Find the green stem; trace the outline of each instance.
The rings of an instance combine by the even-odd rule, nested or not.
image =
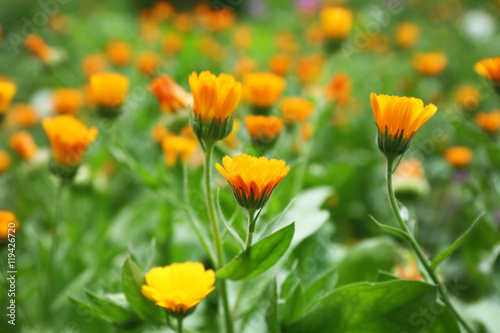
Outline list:
[[[246,243],[245,250],[248,250],[252,245],[252,241],[255,229],[255,224],[256,224],[254,220],[255,212],[254,210],[248,209],[248,229]]]
[[[417,242],[414,236],[400,214],[400,212],[395,195],[392,181],[393,169],[395,158],[387,157],[387,168],[386,172],[388,196],[393,210],[396,217],[402,230],[408,234],[410,243],[414,251],[424,268],[427,274],[432,280],[437,287],[442,300],[452,311],[455,316],[468,333],[473,333],[472,329],[466,321],[462,317],[454,307],[449,298],[445,288],[432,268],[430,263],[423,252],[423,251]]]
[[[177,332],[179,333],[183,333],[183,317],[178,317]]]
[[[211,171],[212,159],[214,144],[212,143],[207,143],[205,149],[204,178],[205,191],[207,202],[208,215],[215,246],[217,259],[216,268],[221,268],[224,264],[224,257],[222,243],[219,231],[219,226],[217,222],[213,197],[211,186]],[[233,333],[233,325],[228,300],[226,280],[224,279],[219,279],[218,283],[224,311],[225,324],[227,333]]]

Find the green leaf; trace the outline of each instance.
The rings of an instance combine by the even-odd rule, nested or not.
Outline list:
[[[392,239],[388,237],[381,237],[364,240],[360,242],[349,249],[347,253],[338,266],[338,277],[337,286],[341,286],[352,283],[365,281],[376,282],[379,270],[388,271],[393,269],[397,256],[394,243]]]
[[[333,268],[324,274],[315,281],[309,286],[306,289],[306,299],[308,304],[320,297],[324,296],[324,294],[331,292],[334,288],[337,281],[338,275],[336,268]]]
[[[269,333],[279,333],[279,329],[278,308],[278,289],[276,279],[273,280],[273,281],[271,298],[266,313],[265,319],[266,323]]]
[[[404,231],[400,229],[393,227],[385,225],[377,221],[373,216],[369,215],[369,216],[378,226],[387,231],[403,239],[408,240],[410,239],[409,235]]]
[[[127,326],[137,322],[137,317],[135,313],[111,301],[97,296],[87,291],[85,291],[86,296],[91,308],[95,311],[96,315],[107,321],[117,324],[121,326]]]
[[[223,278],[233,280],[251,279],[264,272],[275,264],[286,252],[292,240],[295,231],[294,227],[295,223],[290,224],[256,243],[249,249],[244,251],[225,266],[218,271],[216,275],[219,278]]]
[[[305,295],[304,289],[301,282],[299,282],[291,292],[289,296],[286,300],[284,305],[283,314],[283,318],[282,320],[285,325],[287,325],[301,318],[305,311],[305,302],[306,304]]]
[[[285,333],[301,333],[305,332],[326,333],[371,333],[375,332],[438,333],[460,333],[457,322],[450,310],[437,301],[437,290],[434,286],[418,281],[400,280],[374,284],[368,283],[355,284],[343,287],[320,299],[311,311],[286,329]]]
[[[484,214],[484,212],[483,212],[476,218],[467,231],[458,238],[452,245],[435,257],[433,261],[432,260],[431,268],[436,269],[442,261],[443,261],[461,246],[476,226],[481,219]]]
[[[399,280],[399,278],[391,273],[383,271],[379,271],[378,274],[377,278],[377,282],[386,282],[390,281]]]
[[[148,299],[144,297],[141,291],[141,287],[145,284],[145,280],[144,275],[137,265],[128,257],[123,265],[121,279],[122,290],[130,307],[142,318],[147,321],[159,324],[165,324],[165,314],[163,310]]]

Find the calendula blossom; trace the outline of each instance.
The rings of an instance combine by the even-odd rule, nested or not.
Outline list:
[[[9,238],[9,234],[14,236],[16,231],[19,226],[19,223],[13,213],[8,211],[0,211],[0,243],[1,241],[5,241]],[[13,229],[15,231],[9,231],[9,229]]]
[[[428,76],[436,76],[442,73],[445,69],[448,63],[448,60],[446,56],[443,52],[428,52],[426,53],[417,53],[413,58],[412,62],[413,66],[417,71],[423,75]]]
[[[4,114],[8,107],[17,90],[17,86],[12,82],[3,80],[0,80],[0,114]]]
[[[52,98],[53,105],[56,113],[67,113],[72,114],[76,113],[83,103],[83,96],[82,92],[78,89],[74,89],[60,88],[62,89],[57,89],[53,91]]]
[[[21,103],[13,104],[6,116],[6,121],[9,127],[30,127],[35,125],[39,123],[39,117],[34,106],[30,104]]]
[[[352,28],[352,12],[346,8],[338,7],[328,7],[322,9],[320,15],[321,24],[325,37],[332,39],[339,39],[341,40],[347,37],[350,32]]]
[[[9,153],[5,151],[1,150],[0,151],[0,175],[1,175],[6,171],[8,170],[11,164],[11,158]]]
[[[471,149],[465,146],[456,146],[448,148],[445,152],[444,155],[445,160],[451,165],[458,168],[463,168],[470,164],[473,158],[473,153]]]
[[[489,113],[483,113],[481,112],[476,115],[475,120],[476,123],[480,128],[489,133],[498,133],[500,129],[500,110],[495,110]]]
[[[132,51],[130,45],[124,42],[118,41],[113,41],[108,44],[106,52],[109,59],[115,66],[123,66],[127,65],[130,61],[132,56]]]
[[[474,67],[475,71],[479,74],[485,78],[490,80],[497,84],[500,84],[500,56],[497,57],[485,59],[477,62]]]
[[[300,97],[290,96],[282,99],[280,106],[280,111],[286,123],[290,124],[301,123],[309,119],[314,111],[314,103],[304,98]]]
[[[409,97],[403,97],[383,95],[379,95],[372,93],[370,97],[376,124],[378,128],[377,144],[382,152],[387,156],[394,157],[403,153],[409,149],[412,140],[417,130],[429,119],[436,113],[437,107],[432,104],[424,107],[423,101],[417,98]]]
[[[191,157],[196,150],[198,146],[198,142],[190,138],[179,136],[172,135],[168,136],[163,137],[161,142],[162,146],[165,156],[165,160],[168,166],[172,167],[177,163],[178,157],[183,162],[187,162]]]
[[[186,262],[184,263],[174,263],[168,266],[162,267],[153,267],[145,276],[146,284],[142,286],[141,290],[143,295],[157,305],[165,308],[168,313],[177,317],[183,317],[191,313],[199,303],[210,293],[214,290],[215,274],[213,270],[206,270],[202,263]]]
[[[279,135],[282,131],[284,126],[283,120],[277,117],[273,116],[251,115],[245,118],[245,124],[253,143],[258,146],[267,146],[273,144],[276,140]]]
[[[106,118],[115,118],[119,113],[119,109],[123,104],[126,98],[129,86],[129,82],[128,78],[118,73],[98,73],[92,75],[90,78],[90,90],[92,98],[92,102],[97,105],[100,115]]]
[[[30,133],[26,131],[21,131],[12,135],[9,141],[9,146],[24,160],[28,161],[33,159],[36,154],[38,149]]]
[[[187,107],[190,99],[189,95],[181,86],[177,85],[171,77],[167,75],[163,75],[154,79],[149,86],[149,90],[158,100],[160,104],[160,107],[163,112],[170,113],[178,111]]]
[[[409,22],[405,22],[398,25],[395,30],[395,38],[396,42],[400,48],[405,49],[409,48],[415,45],[418,41],[420,37],[420,30],[419,26],[413,23]]]
[[[254,157],[246,154],[242,154],[233,157],[225,156],[222,161],[223,165],[216,163],[217,170],[224,176],[231,186],[235,197],[238,204],[244,208],[252,210],[263,208],[277,184],[288,174],[289,168],[283,160],[269,159],[265,157]]]
[[[245,100],[251,105],[255,107],[255,111],[259,113],[267,113],[272,105],[273,106],[284,91],[286,87],[286,80],[278,75],[271,73],[250,73],[245,76],[243,85]]]

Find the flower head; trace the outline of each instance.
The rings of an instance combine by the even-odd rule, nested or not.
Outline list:
[[[99,54],[90,54],[83,59],[81,63],[81,68],[84,74],[88,77],[92,76],[94,74],[102,72],[106,67],[106,59],[103,55]]]
[[[323,31],[324,35],[328,38],[333,39],[337,39],[341,40],[347,37],[350,32],[352,28],[352,12],[346,8],[336,7],[328,7],[322,9],[320,14],[321,24]]]
[[[292,59],[289,55],[281,53],[272,56],[269,62],[269,67],[272,72],[277,75],[284,76],[289,72],[292,63]]]
[[[286,97],[282,99],[280,106],[280,110],[281,114],[287,123],[292,124],[297,123],[301,123],[309,119],[314,111],[314,103],[304,98],[300,97]]]
[[[473,158],[473,153],[471,149],[465,146],[455,146],[449,148],[445,151],[444,156],[445,160],[451,165],[455,167],[461,168],[466,166],[470,164]]]
[[[327,86],[325,96],[327,100],[335,101],[339,106],[344,105],[349,98],[351,93],[352,87],[352,80],[349,75],[343,72],[336,72],[333,76]]]
[[[163,40],[163,52],[168,55],[174,55],[176,54],[182,49],[183,45],[183,40],[181,35],[175,32],[173,32],[166,35]]]
[[[70,115],[60,115],[55,117],[44,119],[43,124],[44,129],[50,141],[52,148],[54,160],[62,166],[73,168],[80,164],[83,156],[89,145],[97,138],[98,132],[96,127],[88,128],[81,122]]]
[[[245,118],[245,124],[253,142],[258,146],[266,146],[270,145],[275,142],[277,138],[282,131],[284,126],[283,120],[277,117],[273,116],[251,115]]]
[[[483,77],[492,81],[498,85],[500,82],[500,56],[492,58],[484,59],[480,61],[475,64],[474,68],[477,73]]]
[[[157,73],[158,70],[161,62],[161,59],[159,55],[153,52],[144,52],[139,55],[139,57],[137,61],[137,66],[140,72],[145,75],[151,76]]]
[[[9,81],[0,80],[0,113],[4,113],[10,104],[11,101],[16,92],[17,88],[15,84]]]
[[[274,105],[285,89],[286,85],[285,79],[273,73],[250,73],[245,76],[243,85],[244,87],[244,95],[249,104],[259,108],[266,109]]]
[[[301,58],[297,61],[296,71],[296,75],[302,85],[306,86],[310,85],[315,82],[320,78],[324,65],[324,58],[322,54],[314,53]]]
[[[446,55],[442,52],[430,52],[426,53],[418,53],[414,56],[412,64],[415,69],[416,70],[423,75],[428,76],[436,76],[442,73],[446,67],[448,62]]]
[[[122,75],[117,73],[98,73],[90,76],[90,90],[93,102],[97,104],[102,115],[108,117],[113,117],[118,115],[118,111],[113,109],[121,107],[124,102],[125,101],[129,86],[129,79]]]
[[[149,91],[157,98],[160,104],[161,110],[169,113],[178,111],[187,107],[190,96],[181,86],[177,85],[171,77],[166,75],[162,75],[152,81],[149,87]]]
[[[56,113],[62,113],[73,114],[80,108],[83,103],[83,97],[82,92],[78,89],[55,89],[52,95],[52,100]]]
[[[274,189],[277,185],[289,172],[289,166],[286,166],[285,161],[273,159],[270,160],[265,157],[255,157],[244,154],[232,157],[226,156],[222,159],[223,165],[216,163],[216,168],[230,184],[233,190],[234,195],[239,205],[247,209],[260,209],[265,205]]]
[[[130,62],[131,58],[131,53],[132,53],[130,45],[124,42],[118,41],[111,41],[107,46],[106,52],[109,59],[115,66],[125,66]]]
[[[171,135],[166,135],[168,136],[163,137],[161,142],[162,146],[165,156],[165,160],[168,166],[171,167],[175,165],[179,157],[182,162],[187,162],[192,156],[196,150],[198,146],[197,141],[187,137]]]
[[[475,120],[476,123],[480,128],[489,133],[498,133],[500,129],[500,110],[496,110],[489,113],[483,113],[481,112],[476,115]]]
[[[45,63],[49,63],[55,60],[56,56],[53,49],[45,43],[45,42],[39,35],[35,34],[31,34],[26,37],[24,42],[27,49],[42,60]]]
[[[30,133],[25,131],[20,131],[11,136],[9,142],[9,146],[16,152],[21,156],[21,158],[27,161],[31,160],[36,155],[37,151],[37,147]]]
[[[186,316],[194,310],[198,303],[202,301],[208,294],[214,290],[215,274],[212,270],[206,270],[202,263],[184,262],[186,263],[174,263],[168,266],[162,267],[153,267],[145,276],[146,284],[141,287],[142,294],[157,305],[165,308],[168,313],[175,316]]]
[[[7,240],[9,236],[8,235],[13,233],[8,231],[13,228],[15,233],[16,232],[18,227],[19,227],[19,223],[13,213],[8,211],[0,211],[0,242]]]
[[[471,85],[465,84],[459,86],[456,90],[453,97],[456,102],[459,103],[462,108],[468,111],[473,110],[477,108],[480,102],[480,93],[478,89]]]
[[[9,112],[8,112],[6,121],[10,126],[15,127],[28,127],[36,125],[39,121],[39,117],[34,107],[30,104],[21,103],[17,103],[12,105]]]
[[[396,42],[400,48],[405,49],[409,48],[415,45],[418,41],[420,37],[420,29],[418,25],[409,22],[405,22],[398,25],[395,30],[395,38]]]
[[[400,155],[409,149],[412,140],[417,130],[429,119],[436,113],[437,107],[431,104],[425,107],[422,100],[411,97],[403,97],[383,95],[377,95],[373,92],[370,97],[376,124],[378,128],[377,144],[382,152],[387,155],[394,156]]]
[[[11,158],[9,153],[5,151],[1,150],[0,151],[0,175],[4,173],[4,172],[8,170],[11,164]]]

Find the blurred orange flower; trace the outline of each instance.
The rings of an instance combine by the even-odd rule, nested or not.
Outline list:
[[[283,76],[287,75],[290,69],[292,63],[292,59],[289,55],[285,54],[276,54],[271,57],[271,58],[269,62],[269,67],[271,71],[275,74],[282,76]]]
[[[125,101],[129,85],[129,81],[128,78],[118,73],[100,73],[90,76],[90,87],[93,101],[100,106],[110,108],[120,107]]]
[[[436,76],[442,73],[445,69],[447,65],[448,61],[446,55],[442,52],[429,52],[427,53],[418,53],[413,57],[412,64],[415,69],[416,70],[423,75],[430,76]]]
[[[5,241],[8,239],[9,235],[15,235],[19,226],[19,223],[13,213],[8,211],[0,211],[0,241]],[[14,229],[13,231],[9,231],[9,229]]]
[[[168,55],[174,55],[176,54],[182,49],[183,45],[183,41],[182,36],[177,33],[173,32],[166,35],[165,36],[163,40],[163,52]]]
[[[163,75],[153,80],[149,86],[149,90],[159,101],[161,110],[168,113],[171,112],[175,112],[181,109],[185,109],[187,107],[190,96],[183,88],[176,84],[172,78],[166,75]]]
[[[164,125],[159,122],[157,122],[154,126],[151,132],[152,137],[154,141],[160,144],[162,143],[163,138],[173,135],[173,134],[170,133]]]
[[[247,74],[253,72],[257,69],[257,64],[255,60],[251,58],[247,57],[241,57],[235,62],[233,72],[234,70],[235,77],[240,78],[244,77]]]
[[[238,26],[240,27],[236,28],[233,34],[232,39],[232,44],[235,49],[239,51],[245,51],[249,49],[252,43],[252,32],[250,28],[246,26]]]
[[[476,124],[482,129],[487,132],[492,133],[498,133],[500,129],[500,110],[495,110],[489,113],[483,113],[481,112],[476,115],[475,120]]]
[[[145,51],[147,52],[142,52],[139,56],[137,62],[137,66],[140,72],[145,75],[150,76],[152,76],[157,73],[160,65],[161,59],[159,55],[153,52],[151,52]]]
[[[459,86],[455,91],[454,96],[454,100],[459,103],[462,108],[469,111],[477,108],[480,102],[480,94],[478,89],[471,85],[465,84]]]
[[[178,158],[184,163],[190,161],[188,160],[192,157],[198,146],[198,141],[182,136],[168,135],[163,138],[161,143],[163,151],[164,151],[166,164],[170,167],[174,166],[177,162]]]
[[[179,13],[175,15],[174,20],[174,25],[177,31],[184,32],[188,32],[192,30],[194,24],[193,19],[191,15],[187,13]]]
[[[301,136],[305,141],[309,141],[311,137],[314,132],[314,128],[312,124],[308,122],[301,124]]]
[[[83,103],[83,97],[82,92],[78,89],[73,89],[61,88],[59,89],[55,89],[52,94],[52,100],[55,112],[60,113],[75,114],[82,105]]]
[[[492,58],[484,59],[476,63],[474,68],[476,72],[485,78],[490,80],[496,83],[500,83],[500,56]]]
[[[405,49],[409,48],[415,45],[418,41],[420,37],[421,32],[419,26],[413,23],[409,22],[405,22],[396,26],[395,33],[395,39],[397,44],[400,48]]]
[[[224,30],[230,27],[233,23],[235,19],[234,11],[226,7],[224,7],[218,10],[211,10],[203,12],[198,18],[200,23],[203,28],[209,31],[214,32],[219,32]]]
[[[262,108],[267,108],[275,104],[278,99],[284,91],[286,86],[286,81],[281,77],[272,73],[250,73],[245,75],[243,84],[245,100],[250,104]]]
[[[338,106],[343,106],[350,97],[352,89],[352,80],[349,75],[341,71],[335,73],[327,85],[326,90],[325,96],[327,100],[336,102]]]
[[[280,111],[286,123],[291,124],[297,123],[301,123],[309,119],[314,111],[314,103],[304,98],[300,97],[284,97],[281,102],[280,107]]]
[[[276,140],[279,135],[282,131],[284,126],[283,120],[277,117],[273,116],[251,115],[245,118],[246,127],[253,141],[259,144],[266,145],[271,143]]]
[[[103,55],[99,54],[91,54],[87,56],[82,60],[81,66],[83,73],[88,77],[89,77],[94,74],[102,72],[106,67],[107,64],[106,59]]]
[[[156,1],[150,10],[150,14],[153,19],[160,21],[166,20],[170,19],[173,15],[175,10],[173,4],[169,2],[165,1]]]
[[[27,49],[42,60],[43,62],[48,63],[55,59],[55,54],[51,47],[47,45],[43,39],[39,35],[35,34],[31,34],[26,37],[25,41],[25,45]]]
[[[315,53],[299,59],[297,64],[296,71],[296,75],[300,82],[304,85],[309,85],[315,82],[319,79],[324,66],[324,59],[323,54]]]
[[[33,159],[37,152],[37,147],[30,133],[26,131],[20,131],[12,135],[9,141],[9,145],[16,153],[20,155],[22,159],[28,161]]]
[[[116,66],[123,66],[127,65],[130,61],[132,56],[132,52],[131,48],[129,44],[121,41],[111,41],[107,46],[106,52],[108,57],[112,64]]]
[[[473,158],[473,153],[471,149],[467,147],[463,146],[454,146],[456,147],[451,147],[446,150],[444,156],[446,161],[451,165],[459,168],[464,167],[470,164]]]
[[[352,13],[349,9],[338,7],[326,7],[321,10],[320,17],[321,24],[325,37],[332,39],[343,39],[347,37],[351,31],[352,27]]]
[[[8,170],[11,164],[11,158],[9,153],[5,151],[1,150],[0,151],[0,175],[4,173],[4,172]]]
[[[299,46],[297,42],[293,33],[286,31],[282,31],[277,34],[276,37],[275,43],[277,48],[280,52],[287,53],[293,53],[298,50]]]
[[[17,90],[17,86],[13,82],[5,80],[0,80],[0,114],[2,114],[6,111],[9,106],[11,101],[15,94]]]
[[[12,105],[9,112],[7,113],[7,117],[6,121],[10,126],[15,127],[30,127],[35,125],[39,123],[39,118],[37,113],[34,107],[30,104],[21,103],[17,103]]]

